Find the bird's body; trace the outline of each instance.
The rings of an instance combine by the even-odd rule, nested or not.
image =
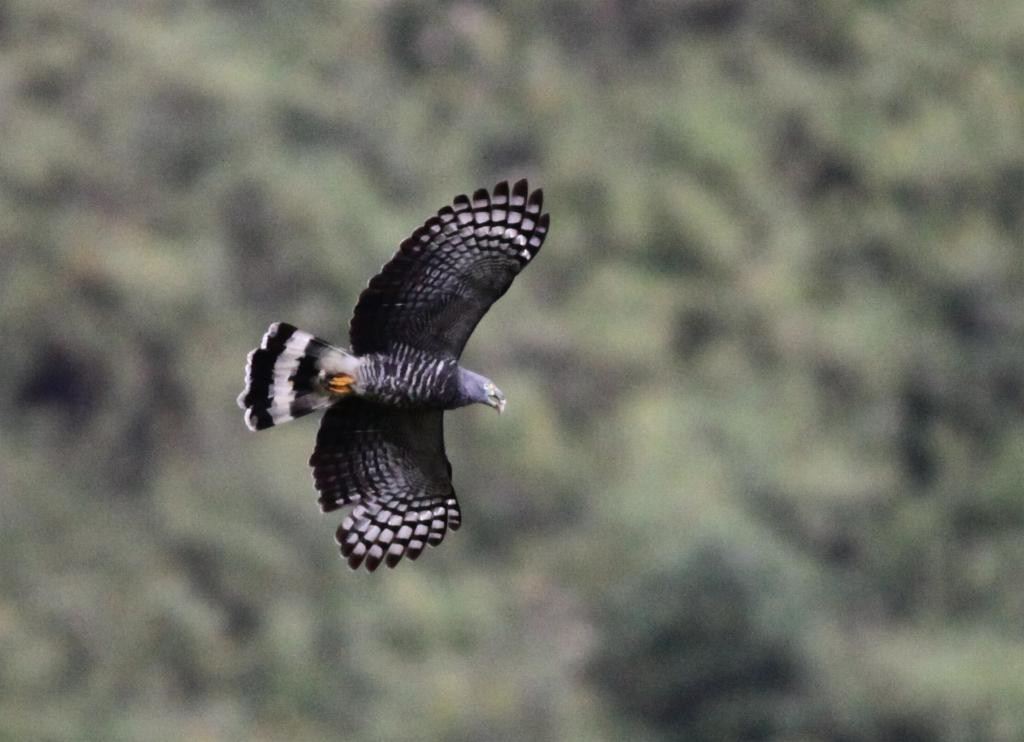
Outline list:
[[[411,408],[421,407],[445,409],[452,409],[471,403],[461,397],[459,381],[461,368],[456,360],[440,356],[399,343],[390,354],[377,353],[364,356],[360,368],[361,372],[354,383],[355,391],[363,397],[382,404]]]
[[[451,468],[444,451],[443,412],[478,402],[503,411],[506,397],[489,379],[459,365],[459,357],[476,324],[541,247],[548,228],[548,214],[541,214],[542,191],[529,192],[525,180],[510,189],[506,183],[457,198],[413,233],[361,294],[350,323],[350,349],[339,348],[285,323],[273,323],[248,361],[245,388],[238,400],[251,430],[260,430],[327,407],[310,461],[321,507],[326,513],[346,505],[354,506],[336,533],[343,554],[354,569],[364,564],[371,572],[382,562],[393,567],[406,555],[415,560],[426,545],[436,545],[462,522],[451,480]]]

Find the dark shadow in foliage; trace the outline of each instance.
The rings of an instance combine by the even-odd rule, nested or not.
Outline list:
[[[867,547],[864,542],[863,532],[872,521],[891,518],[892,514],[888,509],[882,511],[878,508],[869,509],[858,503],[855,507],[843,504],[822,503],[816,506],[802,508],[785,493],[768,488],[756,487],[749,491],[747,499],[749,508],[756,513],[762,524],[790,547],[832,566],[842,568],[855,566],[862,560]]]
[[[902,405],[901,431],[899,438],[900,457],[908,479],[919,488],[926,488],[935,482],[938,465],[930,440],[931,422],[938,414],[933,394],[924,380],[915,376],[905,380],[900,398]]]
[[[997,176],[994,191],[993,209],[1002,227],[1012,234],[1019,234],[1024,228],[1024,163],[1015,163],[1004,168]]]
[[[941,737],[938,727],[935,721],[909,715],[905,717],[892,717],[884,719],[880,722],[880,727],[878,739],[882,742],[931,742]],[[861,738],[847,737],[839,738],[852,740]]]
[[[384,27],[387,31],[387,48],[392,59],[401,72],[413,77],[432,75],[445,71],[459,73],[472,67],[474,60],[473,55],[466,42],[466,33],[453,23],[458,12],[447,7],[447,4],[431,4],[415,2],[399,1],[391,4],[386,12]]]
[[[221,129],[217,124],[223,108],[219,102],[197,91],[178,86],[168,86],[153,95],[148,107],[149,113],[137,135],[136,148],[140,165],[155,181],[173,188],[187,188],[219,160],[223,150],[223,143],[220,139]]]
[[[260,626],[261,616],[253,596],[247,595],[232,583],[231,575],[225,575],[223,554],[218,554],[215,547],[193,540],[184,540],[175,547],[177,559],[182,570],[188,575],[191,585],[197,594],[222,610],[225,618],[224,628],[228,636],[239,642],[247,641]]]
[[[852,68],[860,61],[860,51],[853,36],[853,24],[838,22],[836,16],[841,16],[840,12],[832,9],[829,3],[807,3],[794,0],[775,0],[771,2],[760,2],[753,5],[756,24],[790,53],[802,58],[809,64],[824,70],[840,70]]]
[[[266,2],[263,0],[212,0],[212,5],[216,8],[229,12],[234,12],[244,16],[250,16],[256,19],[262,19],[266,11]]]
[[[90,420],[99,403],[104,385],[105,374],[100,362],[88,354],[62,344],[50,341],[37,351],[35,361],[15,396],[16,403],[25,408],[48,406],[59,410],[64,416],[68,431],[77,431]]]
[[[706,34],[726,34],[734,31],[743,20],[746,9],[750,4],[749,0],[688,0],[669,2],[658,0],[642,0],[638,2],[617,2],[621,26],[625,32],[632,50],[645,52],[655,51],[660,47],[675,40],[681,33]]]
[[[941,316],[944,324],[964,342],[982,342],[991,341],[993,335],[998,329],[991,316],[993,302],[985,289],[971,286],[957,285],[945,290],[939,304]]]
[[[672,567],[652,574],[611,599],[598,624],[605,634],[600,650],[587,672],[590,678],[622,715],[671,740],[755,740],[790,731],[777,716],[780,697],[795,692],[800,674],[793,638],[779,635],[765,620],[766,600],[771,589],[764,567],[741,563],[724,546],[709,545]]]
[[[289,144],[301,147],[336,147],[343,148],[349,145],[355,137],[355,130],[337,115],[308,106],[290,103],[280,105],[277,113],[278,125],[284,140]]]
[[[540,148],[538,139],[519,130],[495,135],[480,146],[480,160],[481,170],[497,174],[516,172],[524,172],[540,160]]]
[[[64,99],[72,86],[72,81],[65,71],[55,66],[48,66],[33,71],[24,81],[19,92],[27,98],[43,105],[56,105]]]
[[[679,312],[675,320],[672,338],[672,344],[677,356],[684,360],[691,360],[723,334],[725,327],[721,317],[709,307],[703,306],[685,308]]]
[[[276,267],[274,256],[280,229],[280,219],[275,213],[265,187],[261,182],[244,178],[226,192],[220,203],[220,218],[226,242],[231,252],[238,282],[245,298],[252,300],[261,298],[266,288],[266,275]]]
[[[778,147],[774,160],[774,166],[785,180],[807,201],[814,201],[836,193],[846,199],[861,195],[864,191],[863,180],[854,162],[836,147],[820,140],[804,113],[793,111],[785,118],[776,139]]]
[[[617,49],[628,59],[648,57],[673,44],[681,35],[726,35],[735,32],[741,25],[752,3],[748,0],[688,0],[667,2],[663,0],[641,0],[634,2],[617,0],[598,4],[574,1],[553,3],[547,10],[552,32],[558,34],[563,44],[588,58],[588,70],[600,77],[620,77],[624,70],[623,65],[612,65],[615,55],[609,55],[609,49]]]
[[[382,25],[387,31],[387,44],[391,57],[401,71],[407,74],[414,75],[424,72],[427,65],[418,52],[419,34],[428,21],[429,11],[418,3],[400,2],[394,4],[389,8],[387,22]]]
[[[152,337],[139,337],[136,352],[140,354],[147,395],[130,408],[121,407],[119,441],[111,450],[107,467],[108,472],[106,480],[110,486],[110,492],[130,496],[137,496],[147,491],[147,484],[154,472],[154,462],[158,459],[157,452],[163,447],[186,446],[189,438],[182,431],[188,430],[193,412],[191,398],[183,381],[179,378],[174,349],[164,340]]]

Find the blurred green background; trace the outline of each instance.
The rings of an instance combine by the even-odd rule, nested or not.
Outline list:
[[[1024,2],[746,0],[447,2],[308,0],[0,0],[0,605],[0,740],[742,740],[915,742],[1024,739]],[[246,354],[272,320],[285,320],[342,343],[356,294],[411,230],[458,193],[525,176],[545,190],[553,224],[544,251],[479,327],[463,359],[508,393],[505,417],[477,407],[448,416],[448,441],[465,527],[417,562],[372,574],[349,572],[332,541],[338,518],[319,514],[306,463],[318,424],[311,418],[253,436],[235,405]]]

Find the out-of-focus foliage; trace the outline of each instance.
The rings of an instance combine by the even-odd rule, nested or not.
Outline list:
[[[7,739],[823,740],[828,742],[1021,740],[1024,730],[1024,4],[757,0],[448,2],[3,0],[0,4],[0,542],[0,737]],[[525,175],[545,189],[553,222],[546,249],[480,326],[464,361],[500,383],[511,401],[503,419],[476,408],[449,415],[448,440],[466,527],[417,563],[373,575],[348,572],[331,545],[335,519],[318,515],[305,464],[317,423],[308,419],[254,437],[235,408],[244,356],[271,320],[283,319],[340,342],[357,291],[413,227],[457,193]]]

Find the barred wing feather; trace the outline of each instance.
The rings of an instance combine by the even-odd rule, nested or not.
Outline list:
[[[349,328],[352,351],[358,355],[386,351],[399,344],[458,358],[475,327],[493,303],[506,292],[517,274],[538,253],[548,230],[549,214],[542,214],[543,194],[539,189],[529,193],[527,181],[521,179],[510,190],[507,182],[500,183],[490,192],[482,188],[469,197],[462,194],[403,241],[397,253],[370,282],[359,298]]]
[[[342,554],[353,569],[363,565],[373,572],[382,562],[392,568],[405,556],[415,560],[427,545],[435,546],[442,541],[448,529],[455,530],[461,523],[461,514],[451,481],[451,468],[444,451],[443,432],[443,412],[439,410],[404,410],[350,398],[329,408],[324,416],[310,463],[322,511],[329,512],[346,505],[355,505],[337,530],[337,538]]]

